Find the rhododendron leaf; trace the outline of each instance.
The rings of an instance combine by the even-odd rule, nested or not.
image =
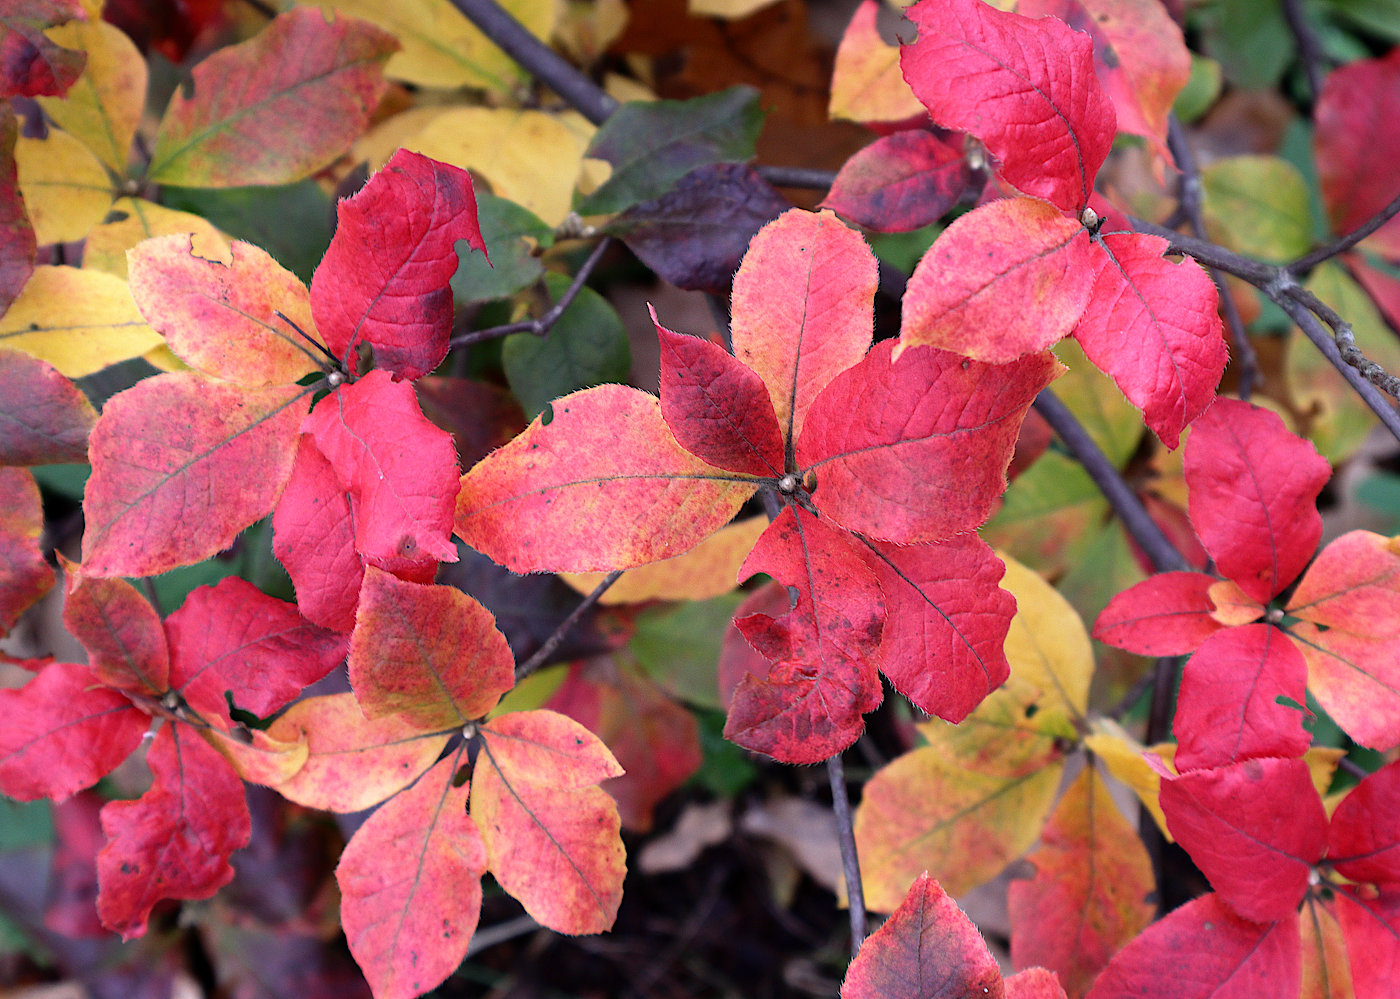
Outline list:
[[[344,17],[329,21],[321,11],[299,7],[275,18],[253,39],[215,52],[192,70],[189,90],[174,94],[154,142],[148,176],[155,183],[181,186],[216,187],[289,183],[313,173],[340,155],[364,130],[385,89],[381,64],[399,45],[390,35],[367,23]]]
[[[961,200],[972,183],[972,173],[959,140],[947,141],[924,129],[908,129],[880,138],[844,162],[821,206],[837,212],[859,224],[883,232],[906,232],[932,224]]]
[[[18,125],[13,111],[7,101],[0,108],[0,310],[7,310],[20,293],[34,271],[37,248],[36,237],[19,184],[14,154],[18,135]]]
[[[863,122],[901,122],[923,114],[923,106],[905,81],[901,70],[899,46],[886,42],[877,29],[877,19],[882,5],[876,0],[865,0],[857,8],[839,44],[832,73],[829,116]]]
[[[85,666],[65,663],[50,663],[23,687],[0,690],[0,708],[6,721],[0,728],[0,791],[16,800],[62,799],[97,782],[135,750],[150,723],[150,717],[134,708],[124,696],[102,685]]]
[[[465,542],[515,572],[604,570],[633,567],[682,553],[728,522],[757,486],[754,480],[708,465],[679,446],[667,428],[657,398],[620,385],[605,385],[564,396],[509,444],[491,454],[462,477],[456,512],[456,532]]]
[[[1291,435],[1276,414],[1237,400],[1221,398],[1196,422],[1185,450],[1184,467],[1192,523],[1219,570],[1255,600],[1264,605],[1296,578],[1315,553],[1321,530],[1321,519],[1316,508],[1316,497],[1330,476],[1330,467],[1309,441]]]
[[[940,543],[903,546],[873,541],[862,554],[878,580],[886,611],[880,649],[880,669],[899,691],[925,712],[958,723],[1010,675],[1003,644],[1017,606],[1014,596],[997,586],[1006,569],[987,544],[974,534],[963,534]]]
[[[864,358],[873,337],[873,297],[879,281],[875,257],[861,236],[828,212],[816,214],[793,209],[767,225],[755,236],[734,279],[731,313],[733,355],[764,379],[786,444],[790,449],[798,439],[808,411],[820,391],[839,373]]]
[[[131,297],[127,283],[109,274],[70,267],[43,266],[35,268],[31,278],[0,320],[0,341],[50,363],[61,373],[71,378],[86,376],[112,364],[140,355],[162,344],[160,336],[146,324]]]
[[[449,281],[459,265],[455,245],[459,239],[485,254],[470,174],[461,169],[400,148],[356,195],[339,203],[337,231],[312,281],[311,300],[316,320],[332,352],[347,362],[360,341],[373,346],[376,366],[411,380],[431,372],[446,355],[452,320],[452,297]]]
[[[274,738],[285,741],[306,740],[308,753],[305,765],[297,773],[277,786],[278,794],[308,807],[338,812],[353,812],[368,808],[405,787],[435,762],[450,736],[425,734],[417,723],[398,715],[367,720],[352,692],[308,698],[298,702],[277,718],[267,731]]]
[[[596,133],[586,155],[609,162],[614,168],[608,180],[581,203],[580,210],[585,215],[613,213],[663,195],[683,176],[698,166],[723,161],[746,161],[752,157],[763,117],[757,91],[747,86],[735,86],[723,91],[683,101],[667,100],[628,102],[611,115]]]
[[[1364,779],[1344,797],[1333,812],[1328,837],[1328,859],[1342,876],[1357,882],[1392,886],[1400,883],[1400,829],[1396,828],[1394,817],[1400,814],[1400,764],[1392,762]]]
[[[902,49],[903,75],[938,124],[971,132],[1001,161],[1001,175],[1014,187],[1076,213],[1087,205],[1097,173],[1110,148],[1116,130],[1114,109],[1094,73],[1092,40],[1052,19],[1036,20],[996,10],[976,0],[924,0],[907,11],[918,28],[918,40]]]
[[[85,65],[85,54],[62,47],[45,36],[45,29],[67,21],[86,17],[80,0],[6,0],[0,8],[0,97],[50,95],[61,95],[77,80]]]
[[[1356,999],[1384,999],[1393,989],[1400,971],[1400,891],[1391,885],[1382,889],[1375,898],[1368,898],[1366,894],[1339,894],[1333,904],[1346,942]]]
[[[1241,917],[1259,922],[1293,918],[1308,884],[1310,870],[1323,854],[1327,836],[1327,816],[1313,788],[1306,763],[1300,759],[1252,759],[1222,767],[1189,771],[1162,781],[1161,804],[1170,830],[1226,903]]]
[[[1011,947],[1015,967],[1042,966],[1056,970],[1070,994],[1082,996],[1111,957],[1151,922],[1155,911],[1148,899],[1155,889],[1151,861],[1134,828],[1122,815],[1096,767],[1087,766],[1064,794],[1040,835],[1041,846],[1027,858],[1036,869],[1033,879],[1011,881],[1008,902],[1012,928]]]
[[[761,379],[721,347],[700,338],[675,333],[661,326],[652,308],[652,317],[660,342],[660,390],[662,414],[678,443],[702,460],[721,468],[756,476],[780,477],[785,469],[784,445],[771,400]]]
[[[1393,50],[1383,58],[1357,60],[1327,74],[1314,111],[1316,130],[1314,135],[1321,192],[1334,232],[1347,235],[1380,211],[1400,192],[1400,135],[1382,125],[1400,112],[1400,52]],[[1400,226],[1392,219],[1368,240],[1391,255],[1400,249]]]
[[[1130,401],[1143,412],[1146,423],[1168,448],[1175,448],[1182,430],[1210,405],[1228,357],[1217,307],[1217,293],[1206,271],[1190,259],[1173,264],[1161,255],[1168,245],[1163,238],[1136,233],[1103,235],[1098,245],[1105,250],[1089,302],[1073,334],[1092,363],[1111,376]]]
[[[93,575],[151,575],[206,558],[228,547],[238,533],[271,510],[291,470],[299,426],[310,397],[297,385],[250,389],[208,380],[192,372],[152,376],[109,400],[89,439],[93,471],[84,496],[86,527],[83,542],[83,571]]]
[[[854,822],[867,904],[875,911],[893,911],[910,881],[923,869],[939,871],[952,893],[960,895],[990,880],[1034,843],[1054,802],[1064,765],[1054,736],[1034,729],[1040,692],[1013,680],[1013,686],[994,693],[957,728],[937,720],[919,727],[929,743],[887,763],[865,786]]]
[[[189,365],[221,379],[253,386],[292,383],[318,368],[323,358],[295,330],[292,324],[314,339],[316,334],[305,285],[258,246],[235,240],[226,259],[214,260],[196,254],[190,233],[145,240],[128,253],[128,279],[132,294],[148,323],[163,335],[169,348]]]
[[[1003,363],[1051,346],[1070,333],[1079,321],[1094,288],[1097,252],[1083,226],[1045,202],[1029,198],[1009,198],[991,202],[959,218],[943,231],[919,262],[910,279],[903,304],[901,346],[932,345],[990,363]]]
[[[1157,574],[1116,595],[1095,621],[1093,637],[1112,646],[1142,655],[1155,656],[1181,655],[1194,651],[1204,640],[1223,626],[1211,616],[1215,606],[1208,593],[1217,580],[1201,572],[1169,572]]]
[[[1221,766],[1256,757],[1300,757],[1311,743],[1311,734],[1304,729],[1307,667],[1301,652],[1280,630],[1262,623],[1224,629],[1208,637],[1183,669],[1174,725],[1178,746],[1174,763],[1180,771]]]
[[[1329,543],[1310,566],[1289,600],[1287,613],[1318,625],[1379,637],[1392,635],[1400,630],[1400,554],[1396,540],[1367,531],[1347,532]]]
[[[724,736],[746,748],[788,763],[817,763],[852,744],[864,727],[863,715],[878,705],[883,696],[876,671],[885,606],[875,574],[866,566],[852,538],[805,511],[791,505],[780,514],[760,538],[740,571],[741,579],[760,571],[797,590],[797,601],[791,612],[777,619],[759,613],[736,622],[749,643],[773,663],[765,680],[747,676],[741,680],[729,710]]]
[[[1216,894],[1209,894],[1186,903],[1146,929],[1118,953],[1095,982],[1086,999],[1297,999],[1301,983],[1299,919],[1290,914],[1276,922],[1259,923],[1242,919]]]
[[[37,465],[57,463],[83,463],[87,461],[87,439],[98,415],[81,391],[46,362],[16,350],[0,349],[0,465]]]
[[[877,344],[862,362],[836,376],[814,402],[797,446],[798,465],[815,471],[818,487],[812,497],[819,510],[842,526],[875,538],[902,543],[937,541],[978,526],[986,519],[1006,485],[1005,476],[1025,414],[1037,394],[1063,370],[1052,354],[1040,353],[1006,365],[988,365],[936,348],[910,348],[892,361],[893,342]]]
[[[473,776],[471,810],[486,846],[489,868],[503,888],[520,902],[535,920],[559,932],[574,934],[598,932],[611,928],[620,902],[625,865],[617,807],[595,781],[622,773],[603,743],[576,722],[551,711],[528,711],[506,714],[479,728],[482,746]]]
[[[603,786],[616,802],[623,827],[642,833],[651,829],[655,805],[678,788],[700,767],[702,760],[698,724],[692,712],[668,696],[637,666],[619,657],[603,657],[572,666],[564,682],[545,704],[545,708],[565,714],[587,727],[606,744],[626,773],[607,780]]]
[[[104,925],[128,939],[144,934],[151,909],[160,899],[206,899],[234,877],[229,855],[249,842],[251,825],[241,780],[215,749],[183,725],[167,724],[158,731],[146,759],[155,777],[152,786],[136,801],[114,801],[105,806],[100,817],[108,842],[97,857],[99,915]]]
[[[64,561],[66,593],[63,611],[64,626],[83,646],[88,656],[88,666],[100,681],[110,687],[147,696],[159,697],[169,689],[170,654],[160,616],[145,597],[128,581],[117,578],[86,577],[80,567]]]
[[[44,526],[44,517],[39,489],[31,473],[24,469],[0,467],[0,566],[4,567],[0,574],[0,635],[7,633],[23,613],[54,586],[54,573],[45,560],[39,545]]]
[[[1180,27],[1163,5],[1132,0],[1019,0],[1016,11],[1030,17],[1049,15],[1059,18],[1072,29],[1086,33],[1093,41],[1095,67],[1100,83],[1111,100],[1116,113],[1118,131],[1147,138],[1155,154],[1172,161],[1166,143],[1169,112],[1191,74],[1191,54],[1185,44]]]
[[[146,105],[148,76],[146,62],[135,44],[122,30],[104,20],[93,19],[85,22],[71,22],[50,33],[49,37],[62,45],[85,52],[87,58],[83,73],[63,98],[41,97],[38,102],[48,117],[63,130],[81,141],[109,168],[118,176],[126,175],[132,140]]]
[[[412,999],[438,986],[461,964],[479,919],[486,854],[477,827],[464,811],[470,786],[453,787],[459,756],[452,756],[425,773],[414,786],[380,807],[357,831],[343,852],[335,873],[341,893],[341,920],[351,952],[371,985],[375,999]]]
[[[378,368],[319,402],[301,428],[313,437],[351,499],[354,515],[357,550],[370,559],[404,558],[414,560],[429,558],[450,562],[458,558],[450,537],[458,473],[455,448],[450,435],[434,426],[422,415],[411,382],[394,380],[389,372]]]
[[[181,607],[166,618],[165,626],[171,649],[171,685],[201,712],[226,713],[229,696],[235,706],[260,717],[271,715],[340,663],[345,658],[346,642],[343,635],[317,627],[303,618],[296,606],[265,594],[243,579],[229,576],[213,586],[201,586],[190,593]]]
[[[1000,968],[975,926],[937,882],[925,872],[914,882],[904,900],[885,923],[867,939],[858,956],[851,963],[841,988],[841,999],[963,999],[972,995],[1002,999],[1004,992]]]
[[[452,586],[409,583],[372,567],[367,568],[349,654],[349,678],[362,709],[371,720],[395,715],[426,730],[457,727],[486,714],[514,684],[514,660],[490,613],[470,596]]]
[[[339,483],[335,471],[310,436],[301,435],[289,480],[273,514],[273,550],[294,584],[299,609],[307,619],[325,628],[348,633],[354,628],[354,616],[365,569],[355,546],[355,527],[349,498]]]

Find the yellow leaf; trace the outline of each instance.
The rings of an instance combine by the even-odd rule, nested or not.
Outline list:
[[[104,167],[83,143],[64,132],[52,129],[46,139],[18,138],[15,152],[19,183],[39,245],[83,239],[90,229],[105,217],[114,197],[112,181]]]
[[[885,41],[877,29],[877,15],[881,5],[873,0],[868,0],[858,8],[839,45],[834,65],[828,114],[833,119],[847,119],[864,122],[888,122],[901,121],[924,113],[924,108],[904,79],[900,66],[900,47]]]
[[[284,741],[271,737],[267,732],[256,730],[243,733],[247,741],[212,728],[205,729],[205,737],[229,762],[240,777],[252,782],[270,786],[277,785],[293,778],[307,763],[309,750],[307,740],[301,732],[294,741]]]
[[[46,114],[62,129],[81,141],[108,167],[119,176],[125,174],[132,140],[146,103],[147,69],[140,52],[123,31],[101,20],[71,22],[48,33],[52,39],[67,47],[86,50],[87,62],[82,76],[63,98],[43,97],[37,98]]]
[[[18,298],[0,320],[0,345],[16,348],[46,361],[70,378],[85,376],[115,363],[143,354],[164,341],[143,321],[125,281],[105,273],[69,267],[38,266]]]
[[[203,217],[167,208],[142,199],[124,198],[114,203],[108,216],[111,220],[98,225],[88,235],[83,258],[83,268],[107,272],[123,279],[127,276],[127,251],[146,238],[183,233],[192,234],[196,253],[202,257],[227,263],[231,261],[231,251],[228,239]]]
[[[450,110],[436,117],[421,133],[404,143],[405,148],[478,173],[488,181],[494,193],[527,208],[548,225],[557,226],[569,212],[586,145],[572,129],[551,115],[539,111],[467,107]]]
[[[382,169],[395,151],[404,145],[444,112],[442,106],[430,105],[410,109],[395,115],[375,125],[355,142],[351,150],[352,161],[366,161],[371,172]]]
[[[1320,796],[1325,796],[1331,784],[1337,768],[1342,758],[1346,756],[1346,750],[1334,747],[1312,746],[1305,752],[1304,759],[1308,766],[1313,785]]]
[[[688,5],[689,13],[696,17],[715,17],[730,20],[742,19],[764,8],[772,5],[777,0],[689,0]]]
[[[624,0],[565,0],[553,37],[575,63],[587,66],[596,62],[622,33],[627,24],[629,13]]]
[[[1005,646],[1013,680],[1031,684],[1043,692],[1040,709],[1054,712],[1066,720],[1073,721],[1083,717],[1087,709],[1088,691],[1094,668],[1094,659],[1089,636],[1081,620],[1067,600],[1039,575],[1003,553],[998,552],[1006,566],[1006,574],[1000,585],[1016,597],[1018,608],[1010,628]]]
[[[768,523],[767,517],[758,516],[728,525],[682,555],[627,571],[615,584],[606,591],[599,602],[605,604],[635,603],[650,600],[704,600],[735,590],[739,568]],[[578,592],[588,594],[604,577],[605,573],[563,574],[559,577]]]
[[[386,76],[424,87],[449,89],[468,86],[506,94],[524,79],[523,71],[447,0],[321,0],[316,6],[333,9],[373,23],[396,36],[403,48],[391,57],[385,67]],[[549,40],[557,14],[555,0],[501,0],[501,6],[538,38]]]
[[[1111,775],[1133,791],[1150,814],[1168,843],[1172,841],[1160,804],[1160,777],[1143,756],[1146,748],[1112,720],[1098,717],[1092,724],[1093,731],[1084,740],[1085,746],[1102,761]],[[1170,761],[1174,755],[1174,745],[1155,746],[1151,751],[1166,761]]]

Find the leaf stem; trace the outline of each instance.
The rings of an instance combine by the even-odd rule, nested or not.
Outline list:
[[[624,570],[614,570],[607,575],[554,630],[536,651],[526,660],[516,667],[515,676],[517,683],[546,664],[552,654],[568,634],[578,623],[585,613],[593,607],[603,595],[621,576]]]
[[[851,938],[850,951],[852,959],[857,956],[864,941],[867,921],[862,879],[853,827],[853,820],[841,753],[837,752],[825,762],[832,795],[845,884],[847,891]]]
[[[466,346],[517,333],[527,333],[544,337],[559,320],[581,291],[603,255],[612,245],[612,237],[604,236],[597,244],[560,298],[543,314],[538,318],[510,323],[462,334],[450,340],[450,348]]]
[[[1190,568],[1185,559],[1150,516],[1140,500],[1113,464],[1061,400],[1048,388],[1041,391],[1033,406],[1048,422],[1105,497],[1125,528],[1146,554],[1158,571],[1176,571]]]
[[[1285,20],[1296,41],[1310,89],[1312,102],[1316,102],[1321,92],[1323,75],[1328,61],[1316,32],[1307,19],[1301,0],[1282,0],[1282,7]]]

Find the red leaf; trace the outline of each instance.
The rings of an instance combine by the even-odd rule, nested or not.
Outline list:
[[[459,473],[451,437],[431,424],[421,413],[411,383],[394,380],[387,370],[376,369],[321,401],[302,425],[335,471],[341,485],[350,495],[354,517],[357,550],[370,559],[392,559],[456,561],[458,557],[450,536]]]
[[[98,889],[95,859],[103,844],[99,813],[106,800],[94,791],[75,796],[53,806],[51,812],[54,829],[54,847],[51,876],[43,920],[45,928],[69,937],[101,937],[107,934],[98,917],[95,904]]]
[[[1179,771],[1223,766],[1247,759],[1270,756],[1301,757],[1311,743],[1311,734],[1304,729],[1307,666],[1300,651],[1280,630],[1262,623],[1225,629],[1207,638],[1183,669],[1174,726],[1178,742],[1175,764]]]
[[[878,283],[877,263],[862,237],[828,212],[816,214],[794,209],[765,226],[754,238],[734,279],[732,302],[732,339],[734,356],[757,373],[767,385],[785,444],[790,448],[800,435],[808,411],[816,397],[837,374],[859,361],[867,352],[873,336],[873,299]]]
[[[1355,999],[1387,999],[1394,994],[1395,983],[1400,980],[1400,892],[1391,886],[1373,900],[1346,893],[1339,893],[1335,904],[1337,916],[1346,940]]]
[[[1155,656],[1183,655],[1193,651],[1208,637],[1224,627],[1210,615],[1215,608],[1208,591],[1217,581],[1211,576],[1193,572],[1170,572],[1155,575],[1114,596],[1095,622],[1093,637],[1109,645],[1142,655]]]
[[[1329,543],[1313,562],[1289,600],[1288,614],[1325,627],[1379,637],[1388,637],[1400,630],[1400,554],[1393,539],[1367,531],[1356,530],[1346,533]]]
[[[835,377],[814,403],[797,449],[798,465],[816,472],[818,486],[813,498],[820,511],[847,529],[898,543],[940,540],[981,525],[1006,487],[1006,473],[1024,416],[1037,393],[1064,370],[1050,353],[1037,354],[1007,365],[987,365],[937,348],[909,348],[892,361],[893,341],[876,345],[862,362]]]
[[[904,901],[883,925],[865,941],[858,956],[851,963],[841,989],[841,999],[963,999],[974,996],[1001,999],[1005,994],[999,966],[972,922],[926,872],[915,881]]]
[[[1004,980],[1005,999],[1067,999],[1067,993],[1054,972],[1044,968],[1035,967],[1026,969]]]
[[[398,716],[426,730],[457,727],[485,715],[514,684],[514,659],[491,614],[475,600],[454,586],[409,583],[371,567],[366,574],[349,655],[349,676],[357,698],[368,719]]]
[[[1229,357],[1217,308],[1217,292],[1207,273],[1191,259],[1174,264],[1161,256],[1168,243],[1163,238],[1136,233],[1102,235],[1099,244],[1105,251],[1089,302],[1073,334],[1092,363],[1111,376],[1166,446],[1175,449],[1181,431],[1209,406]]]
[[[1098,171],[1110,149],[1116,129],[1114,109],[1095,76],[1090,38],[1052,19],[1037,20],[998,11],[976,0],[923,0],[907,11],[919,30],[918,40],[901,51],[904,77],[938,124],[975,134],[1001,162],[1001,176],[1025,193],[1046,199],[1062,209],[1077,212],[1086,206]]]
[[[1328,820],[1303,759],[1265,758],[1210,769],[1194,770],[1161,781],[1161,805],[1172,835],[1189,854],[1225,902],[1243,918],[1263,922],[1293,917],[1307,887],[1312,866],[1321,858],[1326,842]]]
[[[1134,828],[1123,817],[1095,767],[1087,767],[1064,794],[1041,834],[1041,847],[1027,858],[1035,867],[1034,879],[1011,881],[1008,897],[1013,965],[1020,967],[1039,965],[1056,970],[1070,995],[1082,996],[1113,955],[1151,922],[1155,910],[1148,900],[1155,887],[1151,861]]]
[[[726,705],[732,701],[736,689],[746,674],[761,682],[767,677],[770,667],[769,660],[749,644],[735,622],[756,614],[762,614],[772,617],[784,615],[791,609],[792,603],[787,588],[770,581],[751,592],[737,608],[722,640],[717,669],[717,683],[720,703]]]
[[[150,789],[136,801],[113,801],[102,810],[102,824],[109,841],[98,856],[99,899],[98,908],[103,924],[128,939],[144,934],[151,909],[161,899],[206,899],[234,877],[229,855],[249,842],[251,825],[241,780],[218,752],[182,725],[167,724],[158,731],[147,758],[155,780]]]
[[[311,300],[316,319],[331,351],[348,363],[357,343],[366,342],[374,348],[376,366],[408,379],[421,377],[437,366],[447,352],[452,320],[452,293],[447,283],[457,269],[456,241],[463,240],[485,255],[471,179],[467,171],[400,148],[356,195],[339,203],[337,232],[311,282]]]
[[[0,5],[0,98],[62,95],[81,76],[86,60],[85,53],[62,48],[45,37],[44,29],[72,20],[87,20],[80,0],[5,0]]]
[[[1330,467],[1310,442],[1290,434],[1276,414],[1237,400],[1221,398],[1198,420],[1184,453],[1184,472],[1189,492],[1189,517],[1220,572],[1261,604],[1265,605],[1294,580],[1315,553],[1322,526],[1315,504],[1317,495],[1330,477]]]
[[[0,727],[0,791],[21,801],[48,798],[59,800],[95,783],[135,750],[151,720],[120,694],[101,685],[85,666],[52,662],[21,688],[0,690],[0,716],[6,720]]]
[[[238,533],[271,510],[291,470],[299,426],[310,398],[297,385],[252,389],[211,381],[191,372],[152,376],[109,400],[90,438],[93,471],[85,492],[84,571],[91,575],[152,575],[206,558],[228,547]]]
[[[1098,255],[1084,227],[1044,202],[1028,198],[1007,198],[984,205],[951,223],[922,257],[911,276],[903,303],[901,345],[932,345],[990,363],[1004,363],[1051,346],[1074,330],[1092,294]]]
[[[1400,134],[1389,125],[1400,115],[1400,49],[1395,49],[1383,58],[1358,60],[1327,74],[1315,110],[1315,143],[1321,192],[1335,233],[1345,234],[1359,227],[1400,193]],[[1367,241],[1390,255],[1400,253],[1400,224],[1393,219]]]
[[[364,572],[362,558],[355,549],[354,528],[349,497],[339,483],[335,471],[310,436],[301,435],[291,475],[273,515],[273,551],[294,583],[299,608],[308,620],[327,628],[347,633],[354,628],[354,616]]]
[[[678,443],[700,459],[718,467],[750,475],[779,477],[785,468],[784,444],[771,400],[760,377],[720,347],[698,337],[677,334],[659,325],[653,307],[650,312],[660,340],[660,390],[662,415]]]
[[[960,201],[973,179],[960,142],[949,142],[924,129],[908,129],[886,136],[863,148],[843,164],[821,206],[833,210],[863,226],[883,232],[904,232],[930,225]]]
[[[865,725],[861,715],[877,706],[883,695],[876,670],[885,606],[874,574],[865,564],[849,536],[794,506],[783,511],[762,535],[740,571],[740,579],[761,571],[798,590],[796,606],[780,619],[759,613],[736,622],[750,644],[773,663],[765,681],[749,676],[742,677],[728,713],[724,735],[744,748],[790,763],[818,763],[853,743]]]
[[[483,743],[473,776],[471,809],[487,848],[489,868],[503,888],[518,900],[537,921],[559,932],[573,934],[600,932],[611,928],[620,902],[625,865],[617,808],[595,782],[622,774],[607,748],[578,723],[548,710],[504,714],[478,729]]]
[[[1260,924],[1241,919],[1214,893],[1190,901],[1151,926],[1116,955],[1096,981],[1087,999],[1297,999],[1301,983],[1300,938],[1297,917],[1290,914],[1277,922]]]
[[[87,463],[87,437],[97,417],[92,406],[76,386],[47,363],[22,352],[4,349],[0,353],[0,465],[36,465],[56,463]],[[8,305],[0,293],[0,311]]]
[[[480,834],[465,810],[470,786],[452,787],[461,754],[443,760],[421,777],[415,785],[384,804],[360,827],[342,853],[335,875],[342,894],[341,919],[350,949],[371,985],[376,999],[414,999],[441,984],[462,963],[479,919],[482,894],[480,880],[486,869],[486,855]]]
[[[171,684],[199,711],[226,717],[228,691],[237,707],[261,717],[271,715],[345,659],[345,636],[315,626],[302,618],[295,605],[270,597],[239,577],[227,577],[214,586],[197,587],[165,622],[171,650]]]
[[[1309,686],[1321,707],[1358,743],[1381,751],[1400,745],[1400,662],[1395,653],[1395,638],[1352,633],[1340,628],[1327,629],[1303,620],[1291,626],[1289,632],[1298,644],[1308,664]],[[1388,622],[1381,626],[1389,630],[1392,625]]]
[[[0,106],[0,313],[9,309],[33,274],[36,260],[36,238],[19,186],[14,152],[18,131],[15,115],[8,102]],[[0,67],[4,67],[7,56],[4,50],[4,42],[0,40]]]
[[[1328,858],[1339,874],[1353,881],[1378,885],[1400,886],[1400,831],[1396,821],[1400,814],[1400,762],[1392,762],[1364,779],[1343,798],[1333,813],[1329,830]]]
[[[582,572],[633,567],[683,553],[728,522],[758,485],[751,479],[710,466],[679,446],[666,425],[657,398],[623,385],[604,385],[567,395],[551,404],[552,419],[537,418],[521,435],[464,474],[456,511],[456,530],[465,542],[515,572],[561,571]]]
[[[1016,598],[998,586],[1006,567],[976,534],[963,534],[940,543],[903,546],[873,541],[863,554],[880,585],[886,609],[881,641],[880,667],[895,687],[923,711],[958,723],[1010,675],[1003,647],[1016,606]]]
[[[64,563],[67,574],[63,621],[68,630],[83,646],[88,655],[88,666],[101,682],[115,689],[158,698],[169,689],[170,655],[162,622],[155,608],[127,580],[83,576],[80,566]]]
[[[0,635],[7,633],[23,613],[51,589],[54,583],[54,574],[38,545],[45,525],[39,489],[31,473],[24,469],[0,467]]]

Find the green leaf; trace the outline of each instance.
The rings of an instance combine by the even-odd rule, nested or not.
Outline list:
[[[1400,43],[1400,0],[1324,0],[1322,6],[1339,19],[1396,43]]]
[[[630,647],[638,663],[668,693],[695,705],[722,710],[727,706],[719,701],[715,668],[723,638],[730,620],[746,594],[738,591],[708,600],[687,602],[644,611],[638,615]]]
[[[1207,53],[1220,62],[1228,80],[1245,89],[1269,88],[1278,80],[1296,52],[1296,45],[1285,21],[1280,0],[1220,0],[1207,15],[1207,27],[1204,36]]]
[[[1300,173],[1284,159],[1270,156],[1237,156],[1211,163],[1203,169],[1201,177],[1205,195],[1205,208],[1211,221],[1220,229],[1219,238],[1242,253],[1280,262],[1301,256],[1310,249],[1312,228],[1306,183]]]
[[[585,286],[545,337],[519,333],[508,338],[503,345],[503,364],[508,383],[529,419],[538,416],[551,401],[576,390],[604,383],[625,381],[631,365],[631,352],[625,329],[612,306],[595,291]],[[551,274],[546,277],[546,287],[552,300],[557,301],[570,286],[570,279],[563,275]]]
[[[748,86],[736,86],[712,95],[684,101],[631,102],[624,105],[600,127],[586,155],[612,163],[613,175],[578,207],[584,215],[618,212],[639,202],[660,197],[692,169],[709,163],[746,161],[753,156],[763,117],[757,91]]]
[[[532,251],[532,242],[547,247],[552,241],[552,230],[533,213],[511,201],[483,191],[477,191],[478,223],[490,260],[464,246],[458,250],[459,267],[449,282],[457,304],[505,298],[537,281],[543,273],[543,267]]]

